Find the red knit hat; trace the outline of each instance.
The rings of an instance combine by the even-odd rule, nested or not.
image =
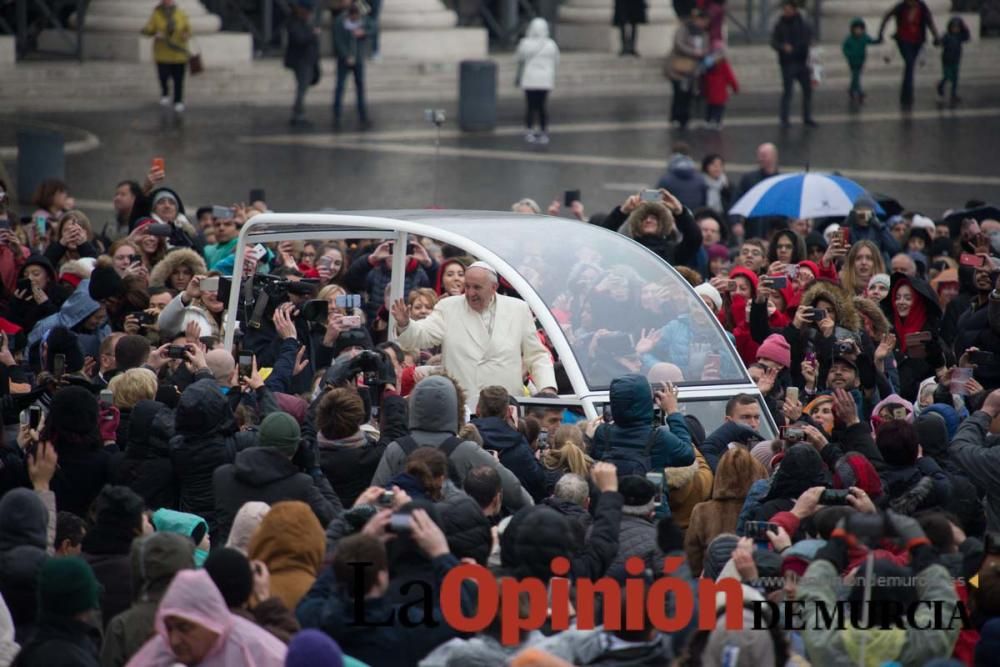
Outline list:
[[[791,367],[791,360],[790,345],[783,335],[778,333],[769,335],[759,347],[757,351],[757,359],[767,359],[775,362],[786,368]]]
[[[873,499],[880,497],[883,492],[881,479],[872,464],[864,455],[857,453],[852,453],[841,457],[835,464],[832,478],[834,487],[840,489],[845,489],[853,486],[861,489]]]

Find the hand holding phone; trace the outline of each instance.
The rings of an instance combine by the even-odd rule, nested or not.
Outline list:
[[[569,207],[576,201],[581,201],[581,192],[578,188],[573,190],[568,190],[564,192],[564,206]]]

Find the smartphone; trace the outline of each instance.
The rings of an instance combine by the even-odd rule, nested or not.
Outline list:
[[[785,399],[796,403],[799,399],[799,388],[795,386],[791,386],[786,388],[785,395]]]
[[[34,222],[36,227],[37,233],[40,236],[45,234],[48,226],[47,217],[43,215],[36,215],[34,218]]]
[[[850,245],[850,229],[847,227],[841,227],[839,231],[841,242],[844,246]]]
[[[186,360],[187,346],[183,345],[169,345],[167,352],[168,359]]]
[[[18,280],[16,286],[16,290],[21,291],[25,291],[30,292],[32,288],[32,284],[30,280],[31,279],[23,278]]]
[[[613,423],[612,411],[610,405],[604,405],[602,411],[602,421],[605,423]]]
[[[259,261],[267,255],[267,251],[266,247],[259,243],[251,249],[247,251],[247,256],[253,257]]]
[[[146,234],[157,237],[167,238],[171,236],[172,230],[171,225],[164,223],[154,223],[145,226],[143,230]]]
[[[770,288],[775,289],[783,289],[787,287],[787,276],[771,276],[764,279]]]
[[[786,425],[780,427],[779,431],[782,439],[790,443],[796,442],[800,442],[805,439],[805,431],[800,427],[795,427]]]
[[[41,421],[42,413],[42,407],[35,405],[28,407],[28,426],[32,429],[37,429]]]
[[[932,340],[932,333],[924,330],[905,335],[905,339],[907,347],[916,344],[923,344]]]
[[[662,201],[662,195],[660,191],[655,189],[644,189],[640,194],[641,201],[648,202]]]
[[[965,384],[973,377],[974,369],[970,368],[958,367],[953,369],[949,383],[949,389],[952,394],[956,394],[964,396],[968,394],[968,390]],[[905,410],[902,418],[905,419]],[[895,419],[901,419],[900,416]]]
[[[361,317],[356,315],[351,315],[349,316],[343,316],[340,321],[343,327],[352,328],[357,328],[361,326]]]
[[[727,291],[731,293],[735,293],[737,288],[737,285],[735,280],[731,280],[727,281]]]
[[[337,308],[348,309],[361,308],[361,295],[357,294],[349,294],[347,295],[339,295],[335,297],[335,304]]]
[[[53,374],[57,380],[61,380],[65,370],[65,363],[66,359],[65,354],[55,354],[53,361]]]
[[[403,534],[411,532],[412,528],[412,518],[410,514],[402,513],[394,513],[390,516],[390,520],[386,530],[387,532],[395,534]]]
[[[153,157],[151,163],[152,169],[156,170],[165,171],[165,161],[163,157]]]
[[[109,389],[102,389],[99,395],[99,399],[100,403],[107,405],[113,405],[114,401],[114,396],[113,392]]]
[[[569,207],[576,201],[581,201],[581,192],[578,188],[574,190],[568,190],[564,192],[564,206]]]
[[[662,472],[647,472],[645,475],[646,479],[653,484],[656,490],[654,496],[654,501],[657,505],[661,504],[664,479],[664,476]]]
[[[826,506],[844,506],[849,505],[848,501],[849,493],[849,489],[826,489],[820,494],[819,503]]]
[[[985,365],[994,364],[996,356],[993,352],[985,351],[974,351],[969,353],[969,359],[971,363],[978,365]]]
[[[266,200],[265,190],[262,188],[252,188],[249,192],[248,202],[252,204],[258,201],[265,202]]]
[[[219,220],[229,220],[235,217],[235,209],[228,207],[214,205],[212,208],[212,217]]]
[[[987,262],[987,257],[980,255],[965,253],[960,254],[960,265],[969,267],[978,268],[986,266]]]
[[[238,365],[239,369],[238,373],[240,377],[248,378],[252,375],[253,369],[253,354],[248,352],[241,352],[239,355]]]
[[[395,499],[395,495],[393,491],[383,491],[377,500],[376,504],[381,507],[391,507]]]
[[[818,322],[826,319],[827,315],[825,309],[819,308],[811,308],[809,315],[809,319],[814,322]]]
[[[210,277],[202,278],[199,283],[199,289],[208,292],[218,292],[219,286],[219,276]]]
[[[778,526],[776,523],[763,521],[746,521],[744,524],[744,536],[754,539],[756,541],[767,541],[767,531],[778,532]]]

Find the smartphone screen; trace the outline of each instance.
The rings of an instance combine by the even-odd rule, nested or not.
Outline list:
[[[239,356],[239,377],[249,377],[252,375],[253,355],[250,353],[243,353],[241,352]]]
[[[64,354],[55,354],[53,361],[53,373],[56,379],[61,379],[65,370],[65,362],[66,358]]]

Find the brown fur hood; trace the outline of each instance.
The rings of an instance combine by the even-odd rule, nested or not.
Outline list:
[[[195,275],[203,275],[207,273],[207,267],[203,258],[196,251],[186,248],[179,248],[170,251],[163,259],[154,266],[150,274],[149,286],[165,286],[168,278],[178,266],[187,265]]]
[[[659,228],[656,236],[668,237],[674,230],[675,226],[673,215],[663,203],[648,201],[639,204],[628,217],[626,224],[631,238],[637,238],[641,236],[640,227],[643,220],[650,215],[655,215],[659,221]]]
[[[870,299],[863,297],[854,297],[852,300],[853,306],[858,313],[866,317],[871,321],[876,345],[883,335],[890,332],[892,327],[879,305]]]
[[[816,300],[821,299],[828,301],[833,305],[836,311],[835,325],[852,332],[857,332],[861,330],[860,319],[852,302],[842,288],[825,281],[817,281],[808,288],[801,299],[801,305],[812,307]]]

